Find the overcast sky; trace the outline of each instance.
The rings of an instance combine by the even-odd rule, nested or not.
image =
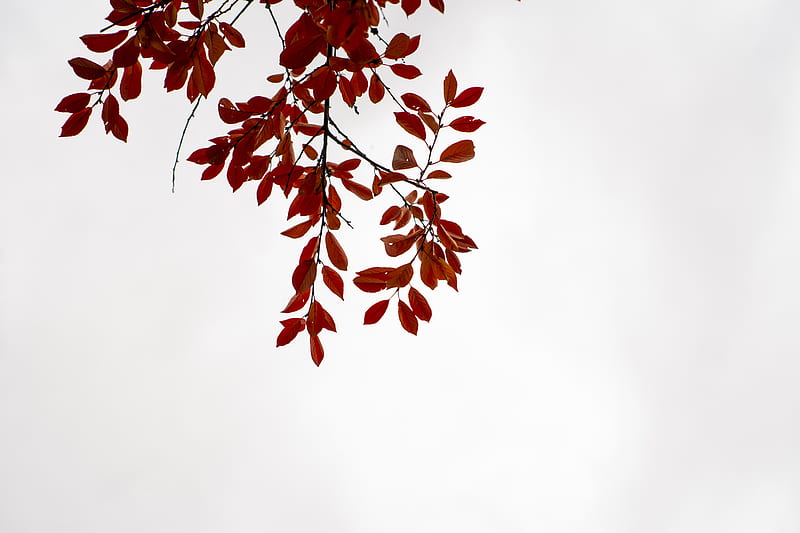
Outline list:
[[[51,111],[63,95],[83,90],[65,60],[86,53],[77,37],[101,28],[107,1],[57,2],[9,2],[0,21],[0,95],[2,99],[0,206],[0,531],[12,533],[322,532],[775,533],[800,532],[800,208],[800,4],[793,0],[673,0],[669,2],[558,0],[449,1],[447,17],[427,8],[410,20],[424,36],[417,62],[428,80],[414,91],[439,97],[441,77],[452,67],[462,84],[487,87],[474,113],[488,123],[474,135],[478,156],[442,187],[451,197],[446,206],[481,248],[465,257],[459,294],[444,288],[428,294],[435,316],[414,339],[392,319],[368,328],[358,324],[371,299],[348,285],[345,306],[328,299],[340,333],[325,336],[326,360],[316,369],[304,343],[273,349],[299,244],[276,235],[286,227],[284,203],[257,207],[252,186],[232,195],[224,179],[200,183],[198,166],[181,164],[175,194],[170,193],[170,167],[189,104],[179,95],[160,94],[161,76],[150,77],[143,99],[122,105],[132,131],[127,145],[105,136],[97,119],[77,139],[56,138],[65,116]],[[217,97],[245,100],[263,90],[272,57],[256,46],[271,43],[271,23],[255,8],[243,25],[249,49],[222,57]],[[351,200],[361,231],[342,232],[352,265],[384,264],[370,216]],[[367,116],[350,127],[386,156],[407,135]],[[190,130],[188,150],[227,130],[208,103]],[[412,30],[398,16],[389,31]]]

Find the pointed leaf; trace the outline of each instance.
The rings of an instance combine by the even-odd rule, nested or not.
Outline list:
[[[87,80],[94,80],[104,76],[108,73],[103,67],[85,58],[76,57],[68,61],[69,64],[77,76]]]
[[[478,101],[484,90],[482,87],[472,87],[465,90],[461,93],[450,103],[451,107],[460,108],[472,105]]]
[[[332,292],[343,300],[344,298],[344,283],[340,275],[333,269],[327,266],[323,266],[322,271],[323,281],[325,284]]]
[[[62,127],[60,137],[68,137],[77,135],[84,129],[88,122],[93,108],[85,108],[71,115],[66,121]]]
[[[364,320],[364,325],[374,324],[378,322],[384,315],[388,307],[389,299],[385,299],[387,300],[382,300],[374,304],[367,309],[365,313]]]
[[[442,153],[440,159],[441,162],[458,163],[468,161],[472,159],[475,155],[473,142],[470,140],[463,140],[455,143],[446,148]]]
[[[87,107],[90,101],[90,95],[87,93],[77,93],[66,96],[62,99],[54,110],[60,112],[75,113]]]
[[[99,53],[105,53],[115,48],[124,41],[128,34],[128,30],[121,30],[117,32],[109,34],[93,34],[85,35],[80,37],[89,50]]]
[[[401,325],[405,330],[414,335],[417,335],[418,327],[418,322],[417,318],[410,307],[404,302],[401,299],[398,303],[398,314]]]
[[[326,250],[330,261],[337,269],[345,271],[348,266],[348,260],[344,250],[332,232],[328,231],[325,236],[325,240]]]
[[[432,312],[430,307],[424,296],[412,286],[409,290],[409,303],[414,313],[418,318],[427,322],[432,318]]]
[[[413,152],[410,148],[399,144],[395,149],[393,157],[392,166],[393,170],[400,170],[418,167],[418,164],[415,159]]]

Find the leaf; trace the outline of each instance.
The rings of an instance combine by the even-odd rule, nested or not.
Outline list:
[[[364,325],[368,325],[377,323],[384,315],[387,309],[390,299],[385,299],[387,300],[382,300],[374,304],[367,309],[364,316]]]
[[[421,4],[421,0],[401,0],[401,6],[408,17],[415,12],[419,8]]]
[[[295,293],[289,301],[286,306],[281,312],[286,313],[294,312],[300,310],[305,304],[307,302],[310,295],[310,289],[302,292]]]
[[[277,338],[276,347],[284,346],[292,341],[306,326],[306,321],[302,318],[291,318],[279,322],[284,326]]]
[[[111,132],[115,137],[124,142],[127,142],[127,139],[129,128],[127,123],[123,117],[118,115],[116,119],[111,126]]]
[[[93,108],[89,107],[73,113],[66,121],[62,127],[60,137],[68,137],[77,135],[84,129],[88,122]]]
[[[104,76],[108,73],[103,67],[85,58],[76,57],[68,61],[68,63],[72,68],[76,75],[87,80],[94,80]]]
[[[448,179],[452,177],[452,175],[445,171],[441,170],[435,170],[428,174],[427,179]]]
[[[119,68],[131,66],[138,60],[140,49],[136,35],[135,35],[126,42],[123,45],[116,49],[113,55],[113,60],[114,66]]]
[[[222,121],[228,124],[235,124],[240,123],[249,118],[252,114],[252,113],[239,110],[228,98],[221,98],[218,104],[218,113]]]
[[[450,104],[456,96],[457,88],[457,81],[451,69],[444,80],[443,87],[443,92],[444,100],[446,104]]]
[[[293,238],[299,238],[305,235],[308,231],[313,225],[313,219],[309,219],[283,231],[281,234],[288,237]]]
[[[323,266],[322,271],[323,281],[328,288],[337,296],[344,300],[344,283],[340,275],[333,269],[327,266]]]
[[[443,13],[445,12],[445,8],[444,1],[442,0],[429,0],[431,6]]]
[[[224,22],[219,22],[220,29],[225,37],[232,46],[239,48],[245,48],[245,41],[243,36],[238,30],[228,23]]]
[[[372,199],[373,195],[372,191],[368,188],[352,180],[344,179],[341,180],[344,187],[349,191],[361,199],[366,201]]]
[[[371,102],[376,103],[380,102],[383,98],[385,94],[385,88],[380,80],[377,75],[373,73],[370,79],[369,84],[368,94]]]
[[[278,83],[283,81],[284,79],[284,74],[280,73],[276,74],[274,74],[269,76],[266,78],[268,82],[274,83]]]
[[[142,68],[140,63],[138,60],[132,65],[124,68],[122,79],[120,83],[120,93],[122,98],[126,101],[137,98],[141,94],[142,86]]]
[[[413,79],[418,77],[422,74],[420,70],[416,67],[412,65],[402,64],[394,64],[389,66],[393,73],[399,77],[406,79]]]
[[[473,142],[470,140],[463,140],[455,143],[446,148],[442,153],[439,161],[453,163],[458,163],[471,160],[475,155]]]
[[[353,279],[353,281],[357,288],[365,292],[374,293],[379,292],[385,289],[385,279],[381,279],[376,277],[360,275]]]
[[[423,295],[412,286],[409,290],[409,303],[415,315],[420,319],[429,322],[432,316],[432,311],[427,301]]]
[[[392,166],[393,170],[400,170],[418,167],[418,164],[415,159],[413,152],[410,148],[399,144],[395,149],[392,162]]]
[[[421,119],[417,116],[407,112],[395,112],[394,114],[397,122],[405,131],[424,141],[426,137],[426,132],[425,127]]]
[[[117,32],[109,34],[93,34],[85,35],[80,37],[89,50],[98,53],[105,53],[115,48],[124,41],[128,34],[128,30],[121,30]]]
[[[471,106],[478,101],[484,90],[482,87],[472,87],[465,90],[456,97],[450,104],[451,107],[459,108]]]
[[[401,99],[406,106],[411,109],[417,111],[427,112],[431,112],[430,105],[423,98],[416,94],[412,93],[406,93],[401,96]]]
[[[273,180],[265,176],[261,181],[257,189],[257,201],[258,205],[263,204],[269,197],[271,193],[273,184]]]
[[[300,262],[293,273],[292,278],[292,283],[297,293],[303,292],[311,288],[316,278],[317,269],[317,265],[315,261],[309,259]]]
[[[203,17],[203,5],[206,0],[186,0],[188,5],[189,10],[192,15],[200,21]]]
[[[54,110],[60,112],[75,113],[87,107],[90,101],[90,95],[87,93],[77,93],[66,96],[62,99]]]
[[[388,224],[388,223],[397,219],[401,211],[400,207],[396,206],[390,206],[384,213],[379,223],[382,225]]]
[[[193,67],[191,78],[200,94],[206,97],[214,87],[216,79],[214,68],[204,53],[199,53],[194,56],[194,69]],[[202,52],[203,48],[201,47],[198,49]]]
[[[384,56],[390,59],[398,59],[404,57],[409,47],[410,40],[409,36],[403,33],[399,33],[393,37],[387,46]]]
[[[460,117],[450,122],[449,126],[457,131],[462,132],[473,132],[485,124],[485,122],[474,117],[470,116],[463,116],[465,117]]]
[[[348,260],[344,250],[332,232],[328,231],[325,236],[326,251],[330,261],[337,269],[346,271],[348,267]]]
[[[410,307],[406,303],[399,299],[398,306],[398,314],[401,325],[405,330],[414,335],[417,335],[418,327],[418,322],[417,318]]]
[[[396,268],[389,276],[386,282],[386,288],[398,288],[408,285],[413,277],[414,271],[412,265],[409,263]]]
[[[324,350],[320,340],[317,335],[311,335],[310,338],[310,350],[312,361],[319,367],[324,357]]]

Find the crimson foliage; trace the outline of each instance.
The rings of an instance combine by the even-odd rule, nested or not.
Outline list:
[[[475,86],[460,91],[452,70],[444,77],[440,104],[412,92],[394,94],[388,87],[391,77],[414,81],[423,73],[406,59],[417,51],[421,37],[398,33],[385,41],[378,28],[382,17],[398,7],[408,17],[420,8],[422,0],[294,0],[298,16],[281,37],[282,48],[276,63],[284,70],[265,79],[275,87],[268,95],[257,95],[239,103],[221,97],[217,108],[220,119],[233,128],[190,155],[187,160],[204,167],[200,179],[212,179],[224,173],[233,191],[252,181],[259,206],[277,190],[289,200],[288,217],[296,222],[281,234],[305,241],[291,276],[292,292],[283,312],[298,315],[282,321],[277,346],[291,343],[302,331],[307,333],[312,361],[319,366],[325,354],[320,338],[323,330],[336,331],[335,321],[319,300],[321,284],[333,295],[344,300],[345,286],[340,273],[349,269],[348,257],[336,236],[344,221],[345,203],[354,197],[368,202],[388,190],[396,201],[383,211],[379,224],[392,226],[392,233],[381,238],[387,255],[401,265],[360,269],[352,281],[359,290],[383,296],[365,311],[364,325],[379,322],[395,297],[399,324],[416,336],[420,320],[429,321],[433,315],[426,297],[411,285],[415,278],[432,290],[442,282],[456,290],[462,264],[458,256],[477,247],[456,222],[443,218],[442,205],[449,197],[435,188],[433,182],[453,177],[444,165],[469,161],[475,154],[473,141],[464,138],[441,148],[445,134],[474,132],[485,123],[470,115],[445,118],[447,113],[476,104],[484,89]],[[103,64],[81,57],[68,61],[77,76],[89,81],[88,90],[64,97],[55,110],[69,114],[60,136],[79,135],[98,106],[106,132],[126,142],[129,126],[120,113],[120,102],[138,98],[142,89],[143,61],[149,70],[163,70],[166,91],[184,90],[190,102],[209,96],[216,82],[215,65],[228,50],[245,47],[246,41],[234,24],[253,3],[269,10],[281,0],[110,0],[112,11],[105,19],[111,23],[99,33],[80,37],[90,51],[109,55]],[[412,139],[395,147],[392,159],[385,163],[365,152],[336,122],[333,111],[381,102],[388,95],[396,105],[394,120]],[[444,0],[429,0],[430,5],[444,14]]]

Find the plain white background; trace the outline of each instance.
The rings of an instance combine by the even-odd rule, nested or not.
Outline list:
[[[329,301],[341,333],[325,336],[326,361],[314,368],[304,343],[273,349],[299,244],[276,235],[285,227],[285,204],[256,207],[253,187],[232,194],[223,179],[201,183],[195,165],[180,165],[176,194],[170,194],[169,170],[188,105],[183,96],[160,94],[161,75],[151,76],[142,99],[122,106],[132,132],[127,146],[103,135],[97,119],[76,139],[57,139],[64,116],[51,111],[61,96],[84,89],[65,61],[86,53],[76,37],[100,29],[106,1],[9,3],[0,22],[0,155],[0,530],[6,532],[442,532],[795,532],[800,530],[799,391],[800,149],[800,8],[793,0],[563,1],[450,1],[444,18],[427,8],[407,22],[395,14],[389,32],[416,27],[424,39],[416,62],[427,76],[414,90],[438,98],[441,78],[452,66],[463,86],[485,85],[485,96],[473,112],[488,123],[474,135],[478,156],[442,187],[453,197],[446,205],[481,248],[467,257],[459,295],[445,288],[429,295],[435,318],[413,339],[393,319],[369,328],[359,326],[363,310],[373,301],[348,286],[346,306]],[[269,20],[255,8],[243,27],[251,46],[221,59],[218,96],[245,99],[264,90],[272,56],[255,46],[274,46]],[[360,230],[342,236],[355,267],[384,262],[369,213],[350,199]],[[407,136],[375,115],[350,123],[372,149],[386,154]],[[208,103],[190,130],[187,152],[225,130]]]

